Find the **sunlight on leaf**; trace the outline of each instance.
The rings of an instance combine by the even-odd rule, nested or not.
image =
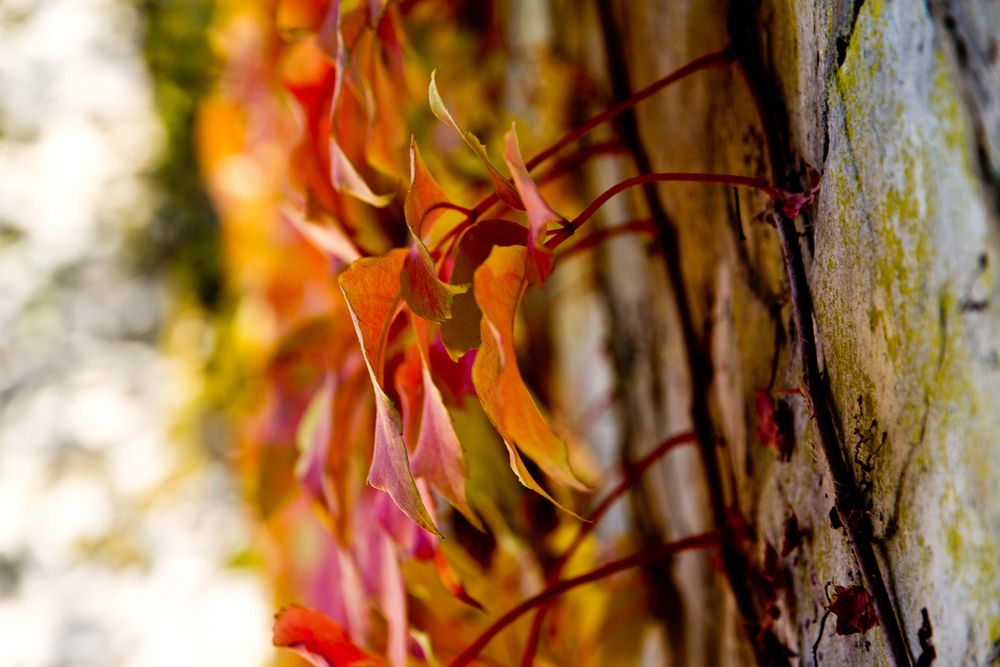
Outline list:
[[[451,279],[453,283],[462,284],[472,283],[476,269],[485,261],[494,247],[525,245],[527,230],[519,224],[505,220],[482,220],[471,228],[461,239],[456,256]],[[456,361],[470,350],[480,345],[480,325],[482,314],[472,290],[454,297],[452,304],[452,317],[441,324],[441,339],[449,355]]]
[[[277,614],[273,630],[273,642],[275,646],[295,650],[316,667],[382,667],[388,664],[385,661],[369,653],[352,642],[346,631],[336,623],[319,612],[296,606],[284,608]]]
[[[497,194],[504,203],[518,210],[524,210],[524,206],[516,190],[509,180],[500,173],[489,160],[486,148],[472,132],[463,131],[454,119],[441,98],[436,85],[435,70],[431,75],[431,79],[428,90],[431,109],[437,118],[448,125],[461,135],[465,142],[476,154],[487,170],[496,189]]]
[[[577,477],[570,465],[567,446],[552,430],[535,403],[524,383],[517,365],[513,337],[516,314],[525,286],[524,274],[526,250],[518,246],[494,248],[486,262],[475,271],[474,294],[483,314],[481,325],[481,342],[473,370],[473,381],[484,408],[504,440],[525,453],[551,478],[568,486],[579,489],[587,488]],[[525,469],[512,448],[511,453],[512,464],[520,479],[528,485]]]
[[[431,210],[435,205],[449,203],[449,200],[427,167],[421,156],[415,137],[411,137],[410,150],[410,185],[404,201],[404,215],[410,230],[420,239],[424,239],[424,230],[429,230],[435,221],[442,213],[444,209]]]
[[[375,441],[368,483],[374,487],[386,491],[401,510],[422,527],[435,535],[439,535],[416,488],[409,467],[407,450],[401,434],[402,426],[399,414],[383,388],[384,349],[390,324],[400,302],[399,282],[406,251],[399,248],[382,257],[360,259],[340,276],[339,282],[349,308],[367,362],[375,393],[376,409]]]
[[[331,137],[329,142],[330,148],[330,175],[332,183],[336,189],[350,195],[375,207],[386,207],[394,197],[393,192],[381,195],[376,195],[360,175],[352,164],[335,138]]]

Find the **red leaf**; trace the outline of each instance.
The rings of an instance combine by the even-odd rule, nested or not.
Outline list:
[[[364,258],[356,262],[340,276],[339,282],[349,307],[369,370],[375,394],[376,408],[375,440],[371,465],[367,481],[372,486],[387,492],[400,509],[419,525],[433,534],[439,535],[418,492],[410,471],[407,450],[401,434],[402,427],[399,415],[385,391],[383,383],[384,349],[390,324],[400,303],[400,275],[406,251],[397,249],[380,258]]]
[[[319,390],[310,402],[298,425],[296,438],[299,454],[296,470],[296,476],[302,486],[316,498],[324,499],[323,481],[325,476],[329,447],[332,431],[332,404],[334,385],[332,378],[328,375]]]
[[[386,665],[385,661],[369,653],[352,642],[346,631],[336,623],[319,612],[301,607],[293,606],[282,610],[277,614],[273,630],[273,642],[275,646],[293,649],[303,652],[305,658],[318,667],[373,667]]]
[[[535,285],[541,286],[552,271],[552,253],[543,245],[545,234],[550,223],[562,221],[562,217],[552,210],[542,197],[536,185],[530,176],[524,164],[517,139],[516,130],[513,125],[511,130],[505,136],[504,159],[510,171],[517,190],[526,209],[529,225],[527,248],[527,264],[526,271],[528,279]]]
[[[335,189],[376,207],[384,207],[392,200],[393,194],[376,195],[354,166],[335,135],[331,133],[326,137],[316,137],[327,142],[329,154],[329,178]],[[341,18],[339,10],[339,0],[335,0],[331,5],[329,11],[317,38],[317,43],[333,60],[336,71],[336,79],[329,104],[329,115],[331,119],[337,112],[344,80],[347,74],[349,63],[340,28]]]
[[[834,585],[835,592],[831,604],[824,607],[829,611],[835,614],[837,618],[835,632],[840,635],[863,634],[876,625],[877,619],[873,599],[864,587],[857,585],[846,587]]]
[[[810,187],[808,191],[804,193],[792,193],[784,191],[779,191],[780,197],[780,203],[783,214],[791,220],[795,220],[802,208],[812,203],[819,192],[820,187],[821,175],[817,170],[811,166],[807,166],[810,183]]]
[[[773,449],[781,460],[786,461],[790,460],[794,441],[794,434],[790,432],[789,421],[790,415],[786,406],[776,405],[770,393],[765,388],[758,388],[755,396],[758,438],[763,446]]]

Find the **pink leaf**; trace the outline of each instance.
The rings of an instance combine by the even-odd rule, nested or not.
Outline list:
[[[529,229],[527,247],[527,277],[534,285],[541,286],[552,271],[552,253],[543,245],[545,234],[550,223],[563,221],[562,217],[552,210],[542,197],[537,187],[525,167],[519,146],[515,128],[512,124],[512,128],[505,136],[504,159],[512,175],[514,183],[525,206],[529,223]]]
[[[389,327],[400,303],[400,278],[406,251],[399,248],[382,257],[360,259],[340,276],[339,282],[349,308],[368,367],[375,394],[376,418],[373,457],[367,480],[370,485],[387,492],[400,509],[423,528],[435,535],[439,535],[421,499],[409,469],[408,454],[401,432],[402,428],[400,416],[383,388],[383,357]]]

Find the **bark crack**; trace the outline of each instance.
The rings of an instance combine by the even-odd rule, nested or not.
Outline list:
[[[864,507],[864,496],[847,461],[837,426],[835,403],[826,376],[820,372],[820,361],[813,319],[814,308],[798,231],[794,221],[787,218],[779,208],[775,213],[784,256],[800,350],[803,388],[812,404],[815,429],[833,482],[835,497],[835,512],[844,528],[856,562],[869,593],[874,600],[877,615],[892,662],[897,665],[913,666],[913,657],[874,548],[871,520]],[[789,140],[789,115],[771,64],[768,48],[761,42],[762,36],[752,27],[759,24],[752,8],[738,2],[730,8],[730,31],[734,48],[759,109],[767,140],[769,158],[777,185],[791,191],[802,188],[799,178],[789,178],[790,168],[797,160]],[[862,3],[856,2],[851,35]]]
[[[837,58],[837,64],[838,68],[843,65],[850,47],[851,42],[855,31],[859,14],[864,4],[865,0],[853,0],[851,14],[849,18],[849,24],[847,32],[840,35],[836,38]]]
[[[962,76],[958,77],[961,82],[960,91],[972,127],[974,159],[980,180],[989,197],[994,220],[1000,218],[1000,164],[992,146],[986,119],[987,107],[1000,105],[995,77],[991,72],[1000,56],[1000,43],[995,35],[983,49],[970,34],[962,5],[949,0],[934,0],[928,3],[931,15],[939,32],[943,34]]]

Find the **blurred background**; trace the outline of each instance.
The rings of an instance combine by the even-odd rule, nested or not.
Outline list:
[[[226,461],[224,420],[216,413],[201,371],[215,349],[209,314],[226,310],[219,286],[216,222],[201,187],[191,144],[191,121],[200,96],[211,83],[212,68],[206,30],[211,19],[209,0],[0,0],[0,663],[3,667],[261,665],[270,655],[271,608],[254,567],[248,523]]]

